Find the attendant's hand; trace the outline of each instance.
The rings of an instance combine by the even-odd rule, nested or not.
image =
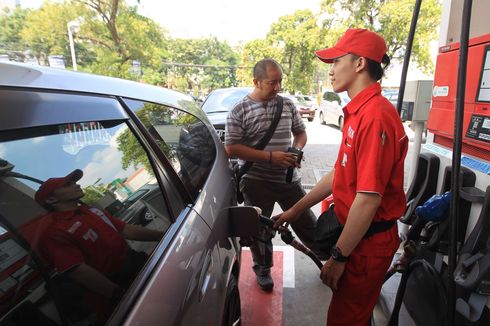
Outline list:
[[[339,281],[344,272],[346,263],[344,262],[339,262],[334,260],[331,258],[323,265],[321,272],[320,277],[323,283],[330,287],[333,291],[337,290],[338,281]]]
[[[290,209],[280,214],[274,216],[271,218],[275,221],[274,226],[276,229],[284,224],[288,224],[294,221],[300,217],[301,213],[302,212],[297,212],[292,209]]]

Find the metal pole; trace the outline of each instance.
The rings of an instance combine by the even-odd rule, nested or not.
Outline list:
[[[71,21],[67,23],[67,28],[68,32],[70,49],[71,53],[72,62],[74,71],[77,71],[77,67],[76,60],[74,44],[72,32],[71,29],[72,23]]]
[[[456,266],[457,250],[457,232],[459,216],[459,211],[460,201],[459,203],[461,181],[460,176],[462,141],[462,135],[464,111],[468,52],[469,35],[471,15],[472,0],[465,0],[463,9],[460,41],[457,88],[455,117],[454,138],[452,161],[452,174],[451,187],[452,195],[449,214],[450,224],[448,262],[448,298],[447,325],[454,325],[455,321],[455,310],[456,294],[453,274]]]
[[[414,7],[408,38],[402,69],[401,77],[398,96],[397,103],[397,111],[400,116],[401,111],[406,81],[408,68],[413,44],[413,40],[415,35],[416,27],[422,0],[417,0]]]

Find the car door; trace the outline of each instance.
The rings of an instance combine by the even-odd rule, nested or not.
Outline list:
[[[217,241],[211,234],[211,229],[189,204],[189,194],[181,180],[165,157],[155,151],[143,135],[144,131],[135,124],[116,98],[109,96],[81,94],[65,92],[27,90],[5,87],[0,89],[0,140],[1,158],[0,193],[2,197],[0,215],[0,245],[3,265],[0,275],[0,298],[2,302],[1,321],[15,325],[33,324],[46,325],[74,324],[93,321],[97,313],[91,302],[74,300],[81,297],[79,287],[73,294],[58,280],[64,275],[52,267],[38,240],[43,237],[47,227],[46,210],[33,199],[40,182],[49,178],[63,176],[76,169],[82,169],[84,174],[80,182],[86,196],[81,200],[105,212],[122,206],[113,203],[121,202],[145,184],[158,185],[161,199],[152,202],[152,211],[157,212],[156,218],[143,227],[159,230],[165,235],[157,242],[128,241],[133,250],[148,252],[149,257],[113,312],[108,324],[132,323],[139,320],[152,321],[157,324],[183,324],[198,314],[203,320],[216,322],[221,314],[218,297],[225,289],[219,278],[223,275]],[[196,176],[191,176],[186,181],[199,183]]]
[[[165,297],[161,291],[155,290],[159,287],[152,286],[148,297],[138,303],[137,309],[142,312],[131,316],[133,322],[142,321],[138,316],[153,314],[147,311],[151,306],[150,302],[158,301],[164,302],[169,314],[176,316],[179,324],[191,324],[197,321],[208,324],[221,324],[228,283],[233,269],[237,270],[239,248],[236,239],[229,237],[230,222],[227,209],[234,203],[233,181],[229,162],[220,140],[209,123],[182,109],[138,100],[123,99],[127,105],[148,132],[148,136],[157,144],[162,154],[167,158],[189,195],[187,199],[189,210],[185,212],[187,221],[193,221],[193,228],[181,228],[175,236],[186,243],[178,248],[188,247],[195,249],[184,251],[171,247],[161,272],[164,275],[175,275],[174,279],[187,273],[192,280],[184,284],[189,287],[183,292],[172,289],[173,297]],[[157,276],[153,281],[159,284],[163,280]],[[177,283],[171,283],[170,288],[182,286]]]

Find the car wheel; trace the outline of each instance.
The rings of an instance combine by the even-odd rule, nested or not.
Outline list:
[[[229,281],[227,289],[227,294],[225,302],[225,308],[223,317],[222,326],[240,325],[241,317],[241,305],[238,284],[236,277],[232,274]]]
[[[315,119],[313,118],[307,118],[308,121],[311,122]]]
[[[343,131],[344,125],[344,118],[341,116],[340,115],[338,122],[340,132],[341,131]]]
[[[145,225],[152,221],[154,219],[154,215],[148,209],[144,209],[142,213],[141,211],[140,218],[140,224]]]
[[[320,112],[319,115],[319,119],[321,124],[325,124],[325,121],[323,112]]]

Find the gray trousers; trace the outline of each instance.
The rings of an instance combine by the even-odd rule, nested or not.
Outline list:
[[[271,217],[276,201],[284,212],[291,207],[306,194],[300,182],[282,184],[266,181],[261,181],[241,178],[240,187],[244,197],[244,204],[248,206],[256,206],[262,208],[262,215]],[[254,263],[253,270],[258,275],[265,275],[270,273],[270,269],[273,265],[273,249],[272,240],[264,241],[255,241],[250,247]],[[315,235],[316,218],[312,211],[308,209],[294,222],[290,224],[295,233],[301,241],[301,242],[314,251],[316,249],[314,241]]]

